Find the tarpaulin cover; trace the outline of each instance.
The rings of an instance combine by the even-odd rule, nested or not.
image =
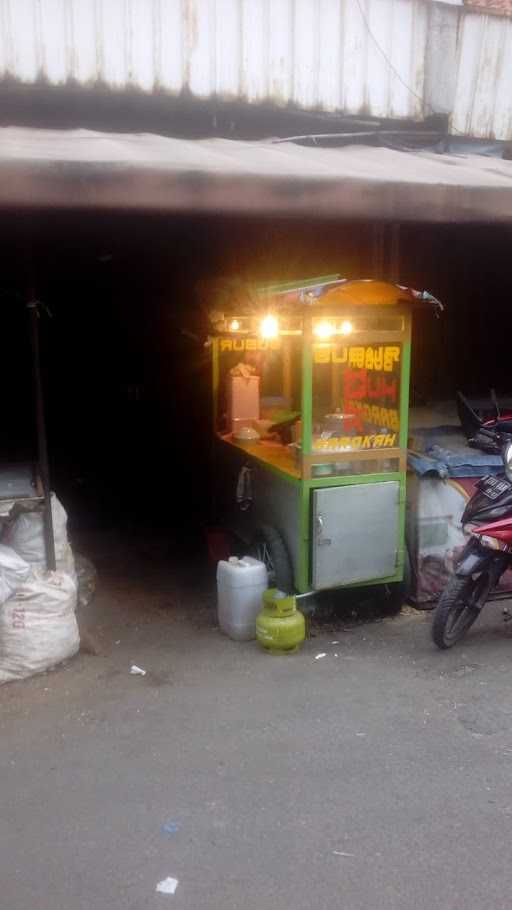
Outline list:
[[[415,428],[414,433],[416,441],[422,438],[421,451],[409,450],[408,455],[408,465],[410,469],[420,476],[428,475],[442,478],[479,477],[491,474],[503,473],[503,462],[500,455],[489,454],[469,446],[463,433],[460,428],[452,426],[442,426],[434,428]]]

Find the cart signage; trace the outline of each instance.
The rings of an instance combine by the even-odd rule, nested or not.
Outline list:
[[[396,345],[364,346],[353,346],[325,345],[314,345],[314,362],[319,364],[326,363],[340,364],[355,368],[381,372],[393,372],[395,368],[400,362],[400,346]]]
[[[394,431],[399,431],[399,409],[382,407],[375,405],[366,404],[356,400],[350,400],[348,404],[348,409],[354,413],[353,425],[361,432],[365,422],[387,427]]]
[[[220,338],[220,352],[250,352],[274,350],[279,350],[281,347],[281,338],[269,339],[264,339],[256,337],[248,337],[244,338],[236,337],[229,337],[227,338]]]
[[[357,436],[348,436],[330,437],[326,439],[318,438],[315,442],[315,450],[325,450],[329,451],[336,450],[352,450],[395,447],[396,443],[396,433],[388,433],[384,434],[372,434]]]
[[[401,344],[342,345],[335,343],[318,343],[313,345],[314,385],[314,423],[315,429],[314,450],[351,450],[396,447],[400,428],[400,415],[399,411],[402,349]]]

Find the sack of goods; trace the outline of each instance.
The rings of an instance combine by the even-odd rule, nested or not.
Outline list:
[[[30,571],[30,575],[18,586],[16,591],[0,608],[0,684],[15,680],[19,680],[44,671],[73,656],[79,649],[79,634],[75,613],[77,591],[74,579],[68,574],[61,572],[48,572],[35,568]]]
[[[51,668],[74,655],[79,649],[79,633],[75,613],[77,602],[77,582],[73,555],[67,536],[67,515],[57,497],[52,493],[52,511],[57,570],[53,572],[46,571],[46,555],[44,535],[43,514],[40,509],[30,511],[13,509],[6,523],[0,546],[0,685],[9,681],[20,680]]]
[[[17,511],[16,505],[8,519],[2,537],[2,542],[15,550],[17,554],[33,567],[46,568],[46,552],[44,534],[44,520],[42,508],[28,510],[24,509]],[[57,570],[62,571],[74,576],[75,572],[73,553],[67,536],[67,513],[56,495],[52,492],[51,500],[53,531]]]
[[[30,565],[21,557],[17,553],[13,548],[0,544],[0,606],[13,595],[20,585],[29,577],[31,570]]]

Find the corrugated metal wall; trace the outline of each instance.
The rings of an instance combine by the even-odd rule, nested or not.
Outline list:
[[[28,82],[42,80],[58,85],[73,79],[82,84],[102,83],[115,88],[130,86],[149,91],[160,88],[176,94],[186,89],[199,98],[214,96],[258,102],[292,103],[302,108],[396,117],[421,118],[424,74],[423,60],[426,35],[426,8],[423,0],[0,0],[0,74]]]
[[[493,15],[489,16],[473,13],[461,16],[458,39],[457,70],[452,115],[452,128],[465,134],[486,138],[507,139],[512,138],[512,19]]]
[[[83,85],[101,84],[114,88],[134,87],[145,91],[162,90],[175,94],[187,91],[198,98],[235,99],[382,117],[421,119],[432,111],[451,114],[453,131],[486,138],[512,138],[512,20],[424,0],[0,0],[0,77],[59,85],[74,81]]]

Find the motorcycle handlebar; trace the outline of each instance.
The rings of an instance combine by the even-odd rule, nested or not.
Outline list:
[[[496,430],[498,429],[489,429],[481,426],[478,431],[475,438],[479,435],[484,436],[492,440],[497,444],[502,446],[506,444],[512,440],[512,434]]]

